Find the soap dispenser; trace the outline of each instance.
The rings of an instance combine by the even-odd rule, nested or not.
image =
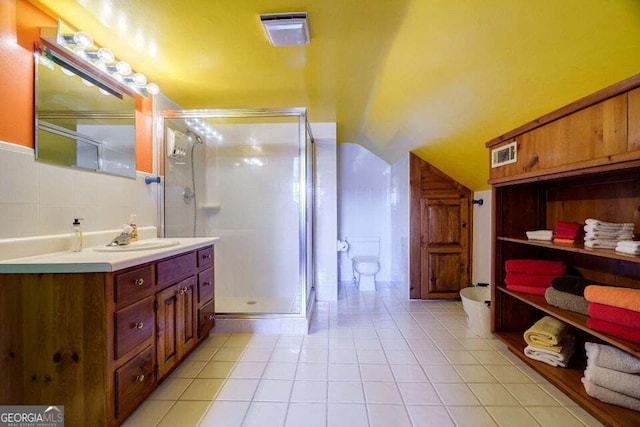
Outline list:
[[[131,214],[129,220],[129,225],[132,229],[130,233],[131,235],[130,242],[133,242],[138,241],[138,231],[136,223],[136,216],[135,214]]]
[[[74,218],[74,222],[72,224],[73,231],[71,243],[71,251],[78,252],[82,250],[83,246],[83,233],[80,222],[84,218]]]

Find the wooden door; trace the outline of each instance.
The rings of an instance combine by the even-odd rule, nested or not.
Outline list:
[[[460,289],[469,285],[469,235],[468,231],[469,215],[469,202],[468,198],[446,199],[421,199],[421,256],[422,260],[421,285],[421,297],[425,299],[458,298]]]
[[[411,299],[459,299],[459,289],[469,286],[471,275],[471,254],[472,240],[471,203],[473,192],[423,160],[412,154],[410,154],[410,274],[409,293]]]

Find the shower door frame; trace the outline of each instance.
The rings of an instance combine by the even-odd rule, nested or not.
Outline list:
[[[301,108],[223,109],[161,110],[156,113],[154,118],[155,126],[157,161],[165,157],[165,121],[172,119],[238,118],[283,117],[298,117],[299,135],[300,176],[299,181],[300,194],[299,225],[299,265],[300,287],[300,313],[216,313],[216,316],[223,318],[269,319],[278,318],[306,318],[311,312],[313,302],[315,299],[314,272],[314,245],[313,240],[314,220],[314,192],[315,186],[313,168],[315,163],[314,156],[314,140],[308,120],[306,108]],[[158,209],[157,218],[160,236],[165,237],[165,222],[164,173],[161,186],[158,192]],[[309,286],[312,290],[308,293]],[[309,140],[307,144],[307,135]]]

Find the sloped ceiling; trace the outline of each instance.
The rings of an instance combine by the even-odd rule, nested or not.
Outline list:
[[[509,130],[600,89],[640,72],[640,2],[636,0],[551,0],[529,1],[499,0],[476,1],[449,0],[31,0],[39,8],[92,35],[97,43],[111,47],[118,56],[159,84],[163,93],[185,108],[308,107],[310,121],[335,121],[338,125],[338,141],[360,143],[390,163],[410,150],[474,190],[488,189],[488,155],[483,143]],[[259,21],[259,13],[308,11],[312,40],[306,47],[270,47]]]

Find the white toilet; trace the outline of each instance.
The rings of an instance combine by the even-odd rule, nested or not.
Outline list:
[[[346,237],[345,239],[348,244],[347,255],[352,262],[354,282],[361,291],[376,291],[375,280],[375,276],[380,269],[379,257],[380,253],[380,237],[374,236],[366,237]]]

